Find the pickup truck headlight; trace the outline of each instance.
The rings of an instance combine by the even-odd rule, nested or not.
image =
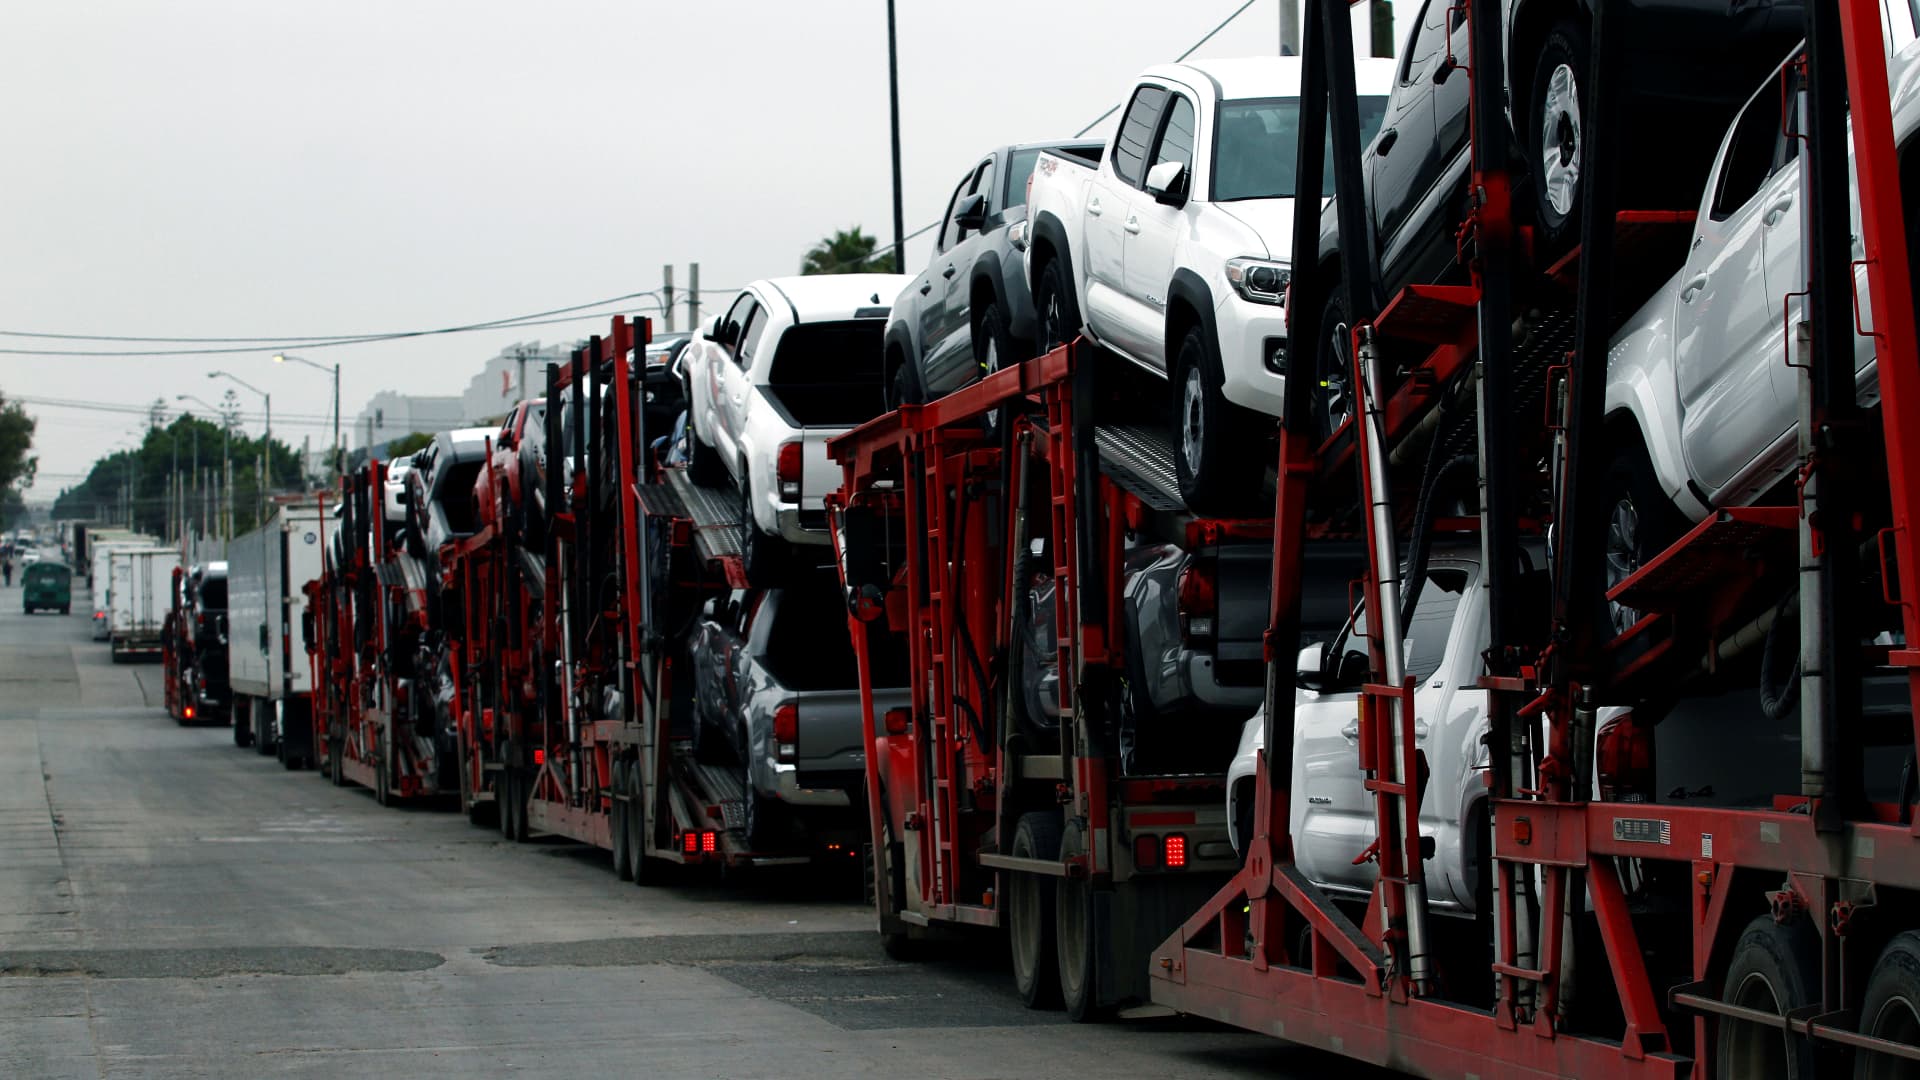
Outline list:
[[[1263,259],[1235,258],[1225,263],[1226,278],[1241,297],[1251,302],[1284,306],[1286,293],[1291,278],[1290,265]]]

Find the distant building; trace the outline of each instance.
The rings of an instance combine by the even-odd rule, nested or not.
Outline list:
[[[511,344],[485,363],[481,372],[473,378],[459,400],[467,420],[474,423],[504,415],[515,403],[527,398],[541,396],[544,390],[546,364],[568,361],[577,343],[559,343],[543,346],[536,342]],[[523,371],[526,386],[520,385]]]
[[[371,446],[377,450],[389,441],[417,432],[435,433],[465,426],[466,414],[460,397],[406,395],[391,391],[381,391],[373,396],[355,419],[351,433],[347,435],[348,444],[363,448]]]

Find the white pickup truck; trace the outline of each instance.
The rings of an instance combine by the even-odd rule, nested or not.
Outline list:
[[[1079,335],[1175,382],[1175,465],[1181,496],[1194,512],[1231,515],[1256,504],[1269,457],[1261,448],[1280,409],[1288,356],[1285,301],[1290,280],[1301,60],[1275,57],[1196,62],[1150,68],[1137,79],[1108,151],[1096,168],[1070,156],[1045,154],[1037,161],[1028,192],[1027,267],[1042,351]],[[1393,60],[1362,60],[1357,68],[1362,144],[1375,135],[1396,70]]]
[[[841,470],[826,455],[826,440],[888,410],[882,369],[884,328],[894,300],[914,279],[898,274],[844,274],[765,279],[748,284],[724,314],[711,321],[680,356],[691,427],[689,474],[697,485],[738,491],[745,572],[755,587],[779,586],[797,549],[812,547],[823,563],[828,542],[823,497],[841,484]]]

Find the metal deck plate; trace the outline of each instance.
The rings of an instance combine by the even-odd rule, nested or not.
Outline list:
[[[694,485],[683,468],[666,469],[667,481],[685,508],[687,517],[694,525],[696,550],[705,559],[739,558],[744,550],[739,527],[740,508],[738,493]]]
[[[1121,487],[1142,500],[1154,510],[1179,512],[1185,509],[1178,492],[1171,437],[1165,430],[1141,425],[1096,426],[1095,440],[1103,472]]]
[[[746,824],[745,800],[747,796],[742,779],[733,768],[692,762],[691,766],[702,788],[721,809],[723,827],[730,831],[744,828]]]

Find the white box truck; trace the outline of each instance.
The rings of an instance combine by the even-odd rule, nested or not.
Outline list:
[[[85,568],[89,585],[93,641],[107,641],[110,637],[109,604],[109,556],[116,550],[158,546],[157,538],[125,530],[100,530],[90,543]]]
[[[117,663],[142,655],[158,656],[161,650],[163,624],[171,606],[173,573],[182,564],[178,549],[157,545],[125,547],[114,545],[107,548],[106,586],[109,636],[112,659]]]
[[[324,520],[314,502],[278,504],[264,526],[231,540],[227,548],[228,577],[229,665],[235,743],[254,746],[260,754],[275,754],[289,770],[312,763],[312,686],[305,631],[307,598],[302,586],[321,575]]]

